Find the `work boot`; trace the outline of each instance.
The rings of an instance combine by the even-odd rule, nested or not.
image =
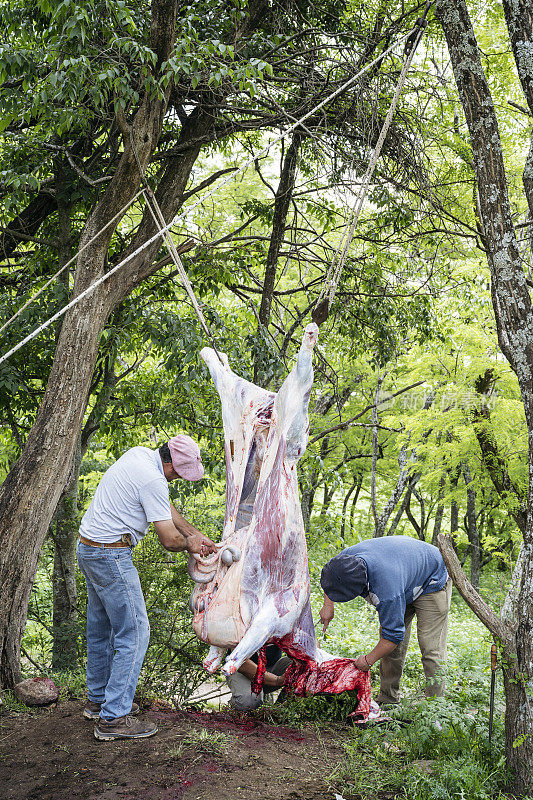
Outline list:
[[[100,716],[101,704],[90,700],[88,700],[83,712],[83,716],[88,719],[94,720],[98,720]],[[137,715],[141,709],[137,703],[133,703],[131,709],[129,713],[130,716]]]
[[[100,718],[94,728],[94,737],[100,740],[128,739],[145,738],[152,736],[158,731],[157,725],[147,720],[141,719],[135,719],[128,715],[109,721]]]

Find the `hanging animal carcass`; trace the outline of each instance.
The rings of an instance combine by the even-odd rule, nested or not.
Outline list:
[[[211,674],[221,665],[227,649],[231,651],[221,670],[227,676],[232,675],[251,654],[259,652],[259,664],[253,690],[260,691],[264,670],[264,644],[277,643],[293,661],[286,674],[285,687],[297,695],[358,690],[358,716],[367,718],[370,708],[370,675],[356,669],[353,659],[336,658],[318,647],[310,606],[310,585],[305,534],[299,499],[296,464],[306,449],[308,434],[308,406],[313,380],[312,353],[318,337],[318,326],[314,324],[307,325],[296,363],[277,394],[262,389],[232,373],[226,356],[205,347],[200,354],[209,369],[221,401],[225,443],[226,471],[226,510],[222,540],[213,556],[203,557],[193,554],[189,557],[189,572],[196,584],[191,597],[194,631],[201,640],[212,645],[203,665]]]

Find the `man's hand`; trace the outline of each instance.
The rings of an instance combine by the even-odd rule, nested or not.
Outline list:
[[[319,613],[320,619],[323,626],[323,633],[325,633],[328,626],[334,616],[334,605],[332,601],[324,594],[324,603]]]
[[[172,552],[179,552],[185,550],[203,555],[210,553],[215,552],[216,546],[209,538],[205,536],[175,512],[176,518],[181,525],[179,529],[173,514],[173,520],[164,520],[154,522],[154,527],[161,543],[164,548]]]
[[[205,555],[215,552],[216,548],[214,543],[184,518],[175,508],[171,503],[172,522],[185,540],[184,548],[190,552]]]
[[[186,549],[191,553],[196,553],[203,556],[216,551],[216,546],[208,537],[198,532],[199,533],[191,534],[186,538]]]
[[[357,668],[363,671],[368,671],[371,667],[374,664],[382,658],[390,654],[398,645],[381,637],[378,643],[370,652],[355,659],[355,664]]]
[[[362,671],[367,671],[371,669],[372,663],[369,659],[369,657],[365,654],[355,659],[355,665],[358,669]]]

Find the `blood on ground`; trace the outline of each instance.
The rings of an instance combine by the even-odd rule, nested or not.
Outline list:
[[[263,739],[265,735],[294,742],[304,742],[308,739],[301,731],[286,727],[268,725],[244,713],[183,710],[175,711],[160,710],[151,712],[151,716],[157,719],[173,719],[188,720],[192,723],[200,724],[206,728],[231,733],[238,736],[257,736]]]

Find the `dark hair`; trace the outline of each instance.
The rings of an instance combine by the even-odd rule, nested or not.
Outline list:
[[[163,463],[172,463],[171,454],[168,445],[168,441],[159,448],[159,452],[161,459]]]

